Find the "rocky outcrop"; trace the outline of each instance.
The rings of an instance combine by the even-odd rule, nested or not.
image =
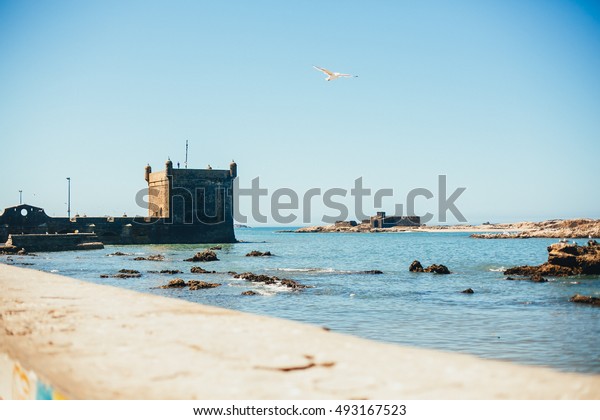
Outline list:
[[[502,231],[495,233],[477,233],[470,236],[474,238],[489,239],[522,239],[538,237],[553,238],[579,238],[600,237],[600,220],[594,219],[572,219],[568,220],[549,220],[541,222],[524,222],[508,224],[497,224],[489,226]]]
[[[294,280],[288,279],[281,279],[275,276],[269,276],[262,274],[256,274],[249,272],[245,272],[247,273],[236,274],[232,277],[245,280],[252,282],[261,283],[268,285],[277,285],[287,287],[293,290],[299,290],[311,287],[310,286],[304,285]]]
[[[187,286],[187,284],[184,280],[180,278],[175,278],[177,279],[170,280],[168,284],[166,285],[165,285],[159,287],[165,289],[170,288],[182,288]]]
[[[425,272],[439,274],[451,274],[451,273],[448,268],[444,265],[440,264],[434,264],[430,266],[425,268],[424,271]]]
[[[132,254],[125,253],[118,251],[115,252],[110,254],[107,254],[107,256],[129,256]]]
[[[187,262],[203,262],[218,261],[217,255],[214,251],[210,250],[205,250],[195,254],[193,257],[185,260]]]
[[[213,288],[217,287],[222,285],[219,283],[211,283],[203,281],[194,280],[190,280],[187,284],[189,286],[189,290],[195,290]]]
[[[283,231],[283,232],[306,233],[369,233],[414,231],[437,232],[450,232],[454,231],[471,232],[477,232],[470,236],[475,238],[492,239],[512,239],[517,238],[522,239],[534,237],[557,238],[579,238],[600,237],[600,220],[594,219],[571,219],[569,220],[549,220],[541,222],[526,222],[497,224],[493,223],[485,223],[481,225],[471,225],[397,226],[386,228],[372,228],[369,223],[361,223],[354,226],[347,224],[336,224],[324,226],[309,226],[300,228],[294,231]]]
[[[172,279],[167,285],[160,286],[161,289],[179,288],[189,287],[189,290],[195,290],[213,288],[217,287],[222,285],[219,283],[212,283],[196,280],[191,280],[187,282],[180,278]]]
[[[102,278],[122,278],[120,279],[129,278],[137,278],[141,277],[141,273],[139,271],[135,270],[125,269],[121,269],[118,273],[113,275],[103,274],[99,277]]]
[[[358,274],[362,274],[375,275],[383,274],[383,271],[379,270],[367,270],[363,271],[359,271]]]
[[[471,238],[480,239],[527,239],[532,237],[528,232],[516,231],[518,232],[486,233],[474,233],[470,235]]]
[[[409,271],[412,272],[424,272],[424,270],[421,264],[418,260],[414,260],[409,267]]]
[[[176,269],[174,270],[170,270],[166,269],[168,270],[162,270],[158,273],[163,274],[168,274],[172,275],[176,274],[180,274],[183,272],[181,271]]]
[[[217,272],[215,271],[209,271],[199,266],[193,266],[190,270],[191,273],[198,274],[214,274]]]
[[[595,275],[600,274],[600,245],[594,240],[590,240],[586,246],[581,246],[574,244],[557,243],[551,245],[547,248],[548,254],[548,261],[538,266],[521,266],[510,268],[503,273],[507,275],[534,276],[546,276],[557,277],[577,275]]]
[[[587,304],[595,306],[600,306],[600,298],[596,297],[580,295],[581,294],[577,294],[575,295],[569,299],[570,301],[576,303]]]
[[[263,252],[255,250],[252,251],[246,254],[246,257],[257,257],[272,256],[271,252],[269,251]]]
[[[431,265],[424,269],[421,264],[418,260],[414,260],[409,267],[409,272],[423,272],[439,274],[451,274],[448,268],[444,265],[439,264],[435,264]]]
[[[151,255],[147,257],[142,257],[142,256],[134,258],[134,261],[162,261],[166,258],[162,255],[159,254],[155,255]]]
[[[245,291],[241,293],[241,295],[246,296],[252,296],[260,294],[256,292],[251,290],[247,290],[249,291]]]
[[[511,276],[506,277],[506,280],[513,281],[520,281],[518,280],[525,281],[529,281],[537,283],[545,283],[549,281],[545,278],[543,277],[538,273],[534,273],[533,275],[529,276],[515,277],[509,277]]]
[[[461,293],[468,294],[474,294],[474,292],[472,288],[467,288],[469,289],[466,289],[462,291],[461,292]]]

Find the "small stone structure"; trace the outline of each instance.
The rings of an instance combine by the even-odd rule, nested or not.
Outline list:
[[[386,216],[386,212],[377,212],[376,216],[372,216],[369,221],[370,227],[373,228],[388,228],[398,226],[420,226],[421,222],[419,216]]]

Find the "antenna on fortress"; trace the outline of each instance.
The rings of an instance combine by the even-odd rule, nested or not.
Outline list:
[[[186,152],[184,166],[185,164],[185,169],[187,169],[188,159],[188,140],[186,140]]]

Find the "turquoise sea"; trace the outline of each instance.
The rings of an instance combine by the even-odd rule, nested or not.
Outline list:
[[[344,233],[310,234],[279,233],[275,228],[237,229],[236,234],[241,243],[225,245],[217,253],[220,261],[197,263],[183,261],[209,245],[176,245],[108,246],[103,250],[80,252],[40,253],[36,256],[11,257],[0,256],[0,261],[64,275],[92,282],[232,309],[278,317],[324,326],[334,331],[386,342],[472,354],[483,358],[507,360],[523,364],[542,365],[565,371],[600,373],[600,308],[568,302],[575,293],[600,297],[600,276],[584,276],[565,278],[550,278],[548,283],[505,280],[502,269],[517,265],[543,263],[547,257],[546,247],[556,239],[480,240],[469,238],[469,233]],[[263,273],[292,279],[314,287],[295,292],[286,288],[262,285],[232,278],[226,271]],[[220,288],[191,291],[187,289],[156,289],[176,277],[223,283]],[[435,263],[447,265],[453,274],[409,273],[408,266],[416,258],[425,266]],[[122,268],[139,270],[143,277],[127,279],[100,278],[100,274],[113,274]],[[165,261],[133,261],[134,256],[147,256],[153,254],[164,254]],[[190,268],[195,265],[224,274],[190,274]],[[244,257],[251,250],[269,251],[276,255],[270,257]],[[149,272],[179,268],[184,274],[168,275]],[[245,290],[256,290],[260,295],[241,296]],[[366,270],[381,270],[384,274],[360,274]],[[117,251],[132,254],[128,256],[107,256]],[[459,293],[471,287],[475,294]]]

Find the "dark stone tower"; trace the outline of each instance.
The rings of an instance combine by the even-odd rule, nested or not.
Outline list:
[[[237,164],[231,162],[229,170],[203,169],[174,169],[170,158],[166,163],[164,172],[152,172],[148,165],[145,172],[149,190],[149,217],[164,219],[165,224],[172,226],[173,231],[190,238],[190,242],[198,242],[202,235],[202,242],[230,242],[235,241],[233,226],[233,182],[237,175]],[[179,243],[189,243],[180,239]]]

